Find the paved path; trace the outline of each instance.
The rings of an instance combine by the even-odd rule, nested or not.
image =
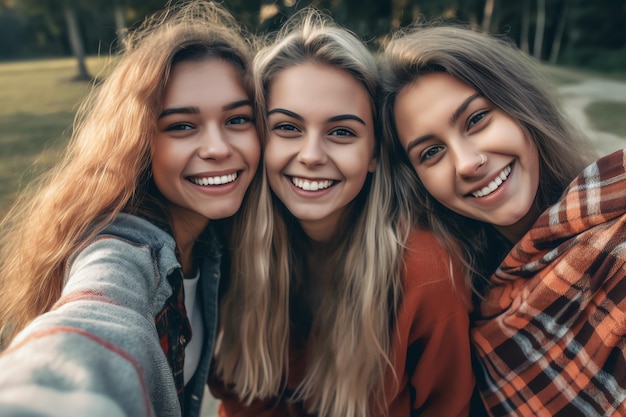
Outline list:
[[[563,108],[572,121],[581,128],[596,147],[601,155],[605,155],[613,151],[626,147],[626,139],[610,133],[601,132],[593,130],[584,111],[585,107],[593,101],[611,101],[626,102],[626,83],[616,81],[601,79],[590,79],[582,83],[567,85],[559,88],[559,92],[561,96]]]
[[[621,137],[608,133],[593,130],[584,111],[585,107],[591,102],[600,100],[605,101],[617,101],[626,102],[626,83],[599,79],[591,79],[582,83],[563,86],[558,90],[561,96],[563,108],[565,112],[572,121],[581,128],[597,148],[600,154],[604,155],[626,146],[626,138]],[[216,408],[217,402],[207,390],[202,410],[202,417],[217,417]]]

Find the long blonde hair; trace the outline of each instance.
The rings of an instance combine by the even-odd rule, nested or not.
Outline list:
[[[229,61],[239,70],[252,98],[252,82],[245,77],[252,58],[252,48],[233,17],[218,4],[199,0],[167,9],[148,18],[127,40],[123,55],[105,81],[94,89],[77,113],[73,133],[63,158],[52,170],[31,185],[29,191],[20,196],[2,223],[0,231],[0,325],[2,329],[0,346],[8,343],[17,332],[38,315],[50,309],[61,294],[66,263],[71,254],[82,244],[92,238],[121,211],[144,214],[161,226],[168,227],[167,212],[158,204],[161,198],[151,178],[151,144],[156,132],[156,121],[161,109],[164,92],[173,65],[180,60],[194,60],[216,57]]]
[[[542,76],[537,62],[516,48],[504,39],[456,26],[424,26],[411,28],[404,32],[398,32],[385,48],[381,58],[381,75],[383,92],[382,109],[382,120],[386,144],[396,162],[393,171],[395,192],[402,210],[412,212],[414,216],[432,228],[446,249],[465,261],[469,276],[474,276],[471,286],[481,286],[481,282],[492,273],[510,248],[510,244],[491,225],[464,217],[446,208],[430,195],[417,176],[397,136],[394,119],[394,104],[398,93],[425,73],[446,72],[471,87],[518,123],[538,149],[540,162],[540,181],[535,203],[538,214],[557,200],[568,183],[595,158],[584,137],[569,123],[560,110],[553,92]]]
[[[381,145],[378,126],[376,132],[377,167],[354,202],[340,241],[336,243],[333,265],[332,289],[321,307],[314,311],[307,353],[307,368],[292,400],[303,400],[311,412],[324,416],[366,416],[371,414],[372,407],[384,414],[385,372],[389,367],[392,330],[401,296],[402,247],[408,231],[402,227],[392,205],[389,162]],[[288,377],[290,343],[294,336],[294,318],[290,316],[290,295],[295,285],[307,275],[297,248],[306,244],[298,224],[272,193],[264,175],[255,210],[248,213],[248,229],[234,255],[230,286],[222,302],[217,368],[219,376],[246,401],[280,395]],[[377,121],[378,72],[375,60],[362,41],[346,30],[338,27],[320,13],[309,9],[286,24],[271,45],[261,50],[255,58],[253,69],[258,110],[257,124],[265,141],[268,135],[266,120],[268,93],[272,81],[284,69],[307,62],[332,66],[346,71],[361,83],[371,98],[372,111]]]

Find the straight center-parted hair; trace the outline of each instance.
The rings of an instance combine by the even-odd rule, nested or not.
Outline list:
[[[16,332],[37,316],[49,310],[61,295],[66,263],[73,252],[87,242],[121,211],[144,215],[161,227],[170,227],[167,209],[150,175],[152,142],[156,134],[157,119],[162,109],[163,96],[172,68],[177,62],[215,58],[227,61],[239,72],[249,95],[253,97],[251,80],[247,76],[253,53],[249,38],[229,13],[216,3],[199,0],[168,7],[165,11],[149,18],[127,38],[123,55],[103,82],[94,88],[77,113],[72,136],[62,159],[52,170],[32,184],[29,190],[19,198],[3,221],[0,231],[1,246],[0,259],[0,347],[7,344]]]
[[[430,195],[417,176],[398,138],[394,117],[394,108],[397,95],[403,88],[412,84],[422,75],[434,72],[446,72],[469,86],[520,125],[528,138],[538,149],[540,178],[535,204],[539,213],[555,202],[572,179],[595,158],[580,132],[573,128],[560,110],[551,89],[542,76],[538,63],[505,40],[469,29],[450,25],[414,27],[404,32],[398,32],[385,48],[381,58],[382,100],[382,120],[385,140],[392,158],[398,161],[393,170],[395,193],[402,211],[408,211],[433,230],[447,250],[465,260],[468,278],[472,273],[475,278],[485,278],[493,272],[510,246],[490,225],[458,215],[442,205]]]
[[[384,414],[385,372],[389,367],[392,329],[401,296],[402,249],[407,233],[392,206],[389,162],[381,145],[378,124],[375,128],[377,167],[351,205],[333,244],[331,277],[309,277],[300,250],[307,247],[307,238],[297,221],[271,191],[265,174],[256,210],[248,212],[247,231],[233,255],[231,281],[221,307],[221,323],[217,354],[217,370],[220,377],[246,401],[278,396],[283,393],[289,371],[289,350],[302,326],[293,315],[293,297],[303,280],[309,280],[308,285],[324,291],[322,306],[312,306],[310,331],[305,333],[307,358],[303,379],[290,400],[303,400],[309,412],[324,416],[368,416],[374,408]],[[362,41],[350,32],[335,25],[321,13],[309,9],[286,24],[271,45],[261,50],[255,58],[253,69],[258,110],[257,122],[264,142],[269,138],[269,129],[266,122],[268,95],[272,82],[287,68],[308,63],[341,69],[353,76],[369,94],[374,120],[377,121],[378,71],[375,59]]]

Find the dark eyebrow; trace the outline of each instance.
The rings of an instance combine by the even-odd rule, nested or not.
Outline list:
[[[253,106],[251,100],[242,100],[234,102],[224,106],[222,110],[231,110],[235,109],[239,107],[249,106]]]
[[[451,117],[449,123],[450,125],[454,125],[458,120],[463,113],[468,107],[472,101],[481,96],[479,93],[475,93],[464,100],[461,104],[455,111]],[[414,148],[423,142],[427,140],[431,139],[435,136],[431,134],[427,134],[416,139],[408,143],[406,151],[408,154]]]
[[[407,154],[411,152],[411,150],[423,142],[433,138],[435,136],[431,134],[427,134],[427,135],[422,136],[408,143],[407,148],[406,150]]]
[[[479,93],[475,93],[462,102],[461,104],[456,110],[450,119],[450,125],[454,125],[457,122],[461,115],[467,108],[471,103],[474,100],[480,96],[480,94]]]
[[[329,122],[333,122],[347,120],[354,120],[366,126],[366,124],[362,119],[355,115],[349,114],[344,114],[346,115],[342,115],[334,116],[328,119]]]
[[[269,111],[268,111],[267,115],[269,116],[275,113],[281,113],[296,119],[303,122],[304,118],[296,113],[293,112],[285,109],[280,108],[276,108]]]
[[[181,107],[179,108],[174,108],[166,109],[160,114],[159,119],[172,114],[199,114],[201,110],[197,107]],[[252,106],[252,102],[246,99],[230,103],[222,107],[223,110],[226,111],[232,110],[240,107],[247,106]]]
[[[160,119],[166,116],[173,114],[196,114],[200,113],[200,112],[199,108],[195,107],[182,107],[178,108],[172,108],[163,110],[163,112],[159,115],[158,119]]]
[[[345,120],[354,120],[364,125],[367,125],[362,119],[355,115],[349,114],[341,115],[334,116],[328,119],[329,122],[333,122]],[[305,119],[298,114],[288,110],[280,108],[276,108],[269,111],[268,116],[275,113],[281,113],[301,121]]]

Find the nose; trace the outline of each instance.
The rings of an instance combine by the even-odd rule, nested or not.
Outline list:
[[[456,171],[459,176],[464,177],[470,177],[480,175],[482,170],[480,169],[487,163],[487,158],[484,153],[479,152],[471,147],[458,146],[453,151]]]
[[[198,154],[201,159],[210,159],[219,160],[224,159],[231,155],[232,151],[227,135],[219,126],[213,125],[209,125],[205,130],[199,139]]]
[[[326,163],[327,159],[327,155],[323,144],[323,140],[320,135],[309,133],[302,140],[302,146],[298,153],[297,160],[304,165],[311,166],[320,165]]]

